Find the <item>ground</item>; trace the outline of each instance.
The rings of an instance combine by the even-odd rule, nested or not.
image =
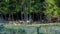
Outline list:
[[[59,34],[60,32],[60,23],[55,23],[43,24],[17,24],[13,23],[15,24],[5,24],[1,25],[0,23],[1,27],[0,25],[0,33],[3,34],[3,32],[7,34],[8,34],[12,33],[13,34],[13,33],[16,34],[26,33],[27,34],[38,34],[38,32],[41,34]],[[36,30],[39,29],[38,31]],[[1,28],[2,28],[2,29],[1,30]],[[15,32],[16,33],[14,33],[14,32]]]

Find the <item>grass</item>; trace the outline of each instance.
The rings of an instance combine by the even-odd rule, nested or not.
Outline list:
[[[60,23],[54,23],[42,24],[18,24],[14,23],[12,24],[5,24],[6,27],[6,25],[11,26],[34,26],[32,27],[36,26],[34,27],[45,26],[60,26]]]
[[[3,25],[5,29],[3,30],[7,31],[9,31],[5,33],[7,33],[10,34],[8,32],[12,32],[13,32],[14,30],[15,34],[21,34],[19,33],[23,32],[21,33],[26,32],[26,34],[37,34],[37,27],[39,27],[39,33],[46,34],[56,34],[54,33],[58,34],[60,31],[60,23],[55,23],[43,24],[19,24],[13,23],[15,24],[5,24]],[[24,31],[21,31],[22,30]]]

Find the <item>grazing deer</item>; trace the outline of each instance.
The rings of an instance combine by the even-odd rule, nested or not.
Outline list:
[[[18,22],[22,24],[23,23],[29,24],[31,22],[28,20],[18,20]]]
[[[18,22],[22,24],[24,21],[25,20],[18,20]]]
[[[30,24],[30,20],[25,21],[29,24]]]

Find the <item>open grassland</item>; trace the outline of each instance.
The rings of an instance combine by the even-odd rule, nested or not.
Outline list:
[[[17,24],[13,23],[15,24],[4,24],[0,26],[0,33],[3,34],[60,34],[60,23],[55,23],[43,24]]]

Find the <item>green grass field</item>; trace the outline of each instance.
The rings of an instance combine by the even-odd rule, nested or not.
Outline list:
[[[60,23],[51,23],[47,24],[5,24],[0,26],[0,34],[60,34]],[[37,32],[37,28],[39,29]],[[39,27],[40,28],[38,28],[38,27]]]

